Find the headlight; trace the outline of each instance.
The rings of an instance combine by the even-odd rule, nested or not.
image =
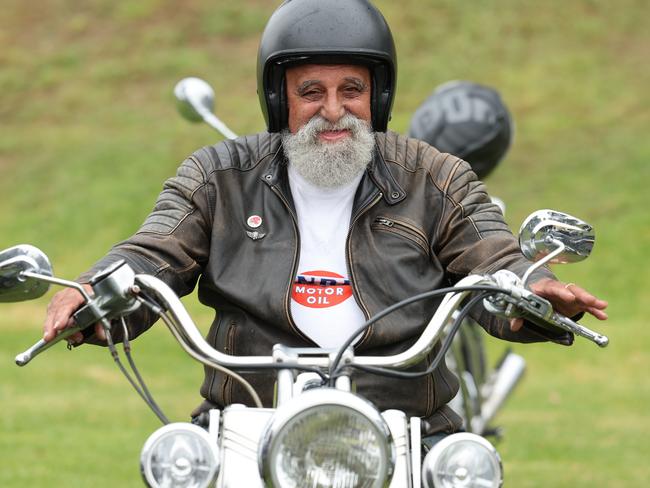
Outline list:
[[[214,481],[218,472],[219,462],[218,451],[215,440],[210,437],[206,431],[195,425],[184,423],[172,423],[160,428],[149,437],[144,446],[141,453],[141,471],[146,483],[151,487],[158,488],[176,487],[191,488],[201,488],[210,486]]]
[[[502,486],[503,476],[501,461],[499,456],[492,444],[482,437],[471,433],[459,433],[448,436],[435,444],[424,460],[422,470],[423,487],[430,488],[498,488]]]
[[[260,453],[260,466],[266,485],[278,488],[375,488],[387,486],[394,467],[394,450],[388,427],[378,411],[368,402],[350,393],[332,389],[319,389],[306,392],[278,409],[266,430]]]

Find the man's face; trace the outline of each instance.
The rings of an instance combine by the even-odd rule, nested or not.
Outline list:
[[[284,151],[292,167],[306,180],[320,188],[334,188],[353,183],[371,161],[375,144],[374,136],[371,127],[370,92],[370,76],[368,68],[352,65],[305,65],[287,69],[286,76],[289,117],[289,129],[284,131],[282,136]]]
[[[302,65],[286,69],[286,82],[289,117],[288,124],[290,133],[295,133],[315,116],[319,115],[331,123],[336,123],[347,113],[367,122],[369,126],[371,122],[371,83],[369,70],[365,67],[353,65],[314,65]],[[338,142],[350,137],[350,130],[326,130],[319,132],[318,138],[323,143]]]

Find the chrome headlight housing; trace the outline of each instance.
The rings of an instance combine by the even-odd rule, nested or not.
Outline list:
[[[478,435],[469,433],[458,433],[446,437],[433,446],[423,461],[422,474],[422,480],[424,488],[500,488],[503,483],[503,473],[501,461],[497,451],[488,440]]]
[[[388,426],[374,406],[354,394],[338,390],[322,388],[308,391],[284,405],[279,407],[266,429],[260,451],[260,469],[267,486],[278,488],[329,488],[333,487],[348,488],[380,488],[388,485],[393,471],[395,459],[394,447]]]
[[[198,426],[186,423],[171,423],[160,428],[149,437],[142,449],[140,462],[142,475],[148,486],[156,488],[178,487],[191,488],[205,488],[213,485],[217,475],[219,466],[218,448],[214,439],[204,430]]]

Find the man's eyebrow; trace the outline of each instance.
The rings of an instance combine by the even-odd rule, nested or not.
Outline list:
[[[368,85],[362,80],[360,78],[354,77],[347,77],[346,76],[345,81],[354,85],[357,89],[361,91],[365,91],[368,89]]]
[[[307,80],[299,85],[296,89],[296,93],[300,96],[304,94],[311,87],[320,83],[320,80]]]
[[[307,80],[300,84],[296,89],[296,94],[300,96],[307,92],[312,86],[320,84],[322,80],[315,79]],[[353,84],[357,89],[364,92],[368,89],[368,85],[362,80],[356,77],[345,77],[344,80],[347,83]]]

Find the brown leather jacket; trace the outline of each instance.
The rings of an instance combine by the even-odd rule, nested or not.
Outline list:
[[[290,313],[290,292],[298,261],[299,237],[280,138],[277,134],[262,133],[200,149],[182,163],[176,176],[167,181],[151,214],[133,237],[115,246],[86,276],[122,257],[138,272],[150,273],[166,281],[180,296],[191,292],[199,278],[200,301],[218,311],[208,335],[209,342],[224,353],[239,355],[270,355],[274,343],[298,347],[316,346],[295,326]],[[470,273],[492,272],[505,267],[521,275],[528,266],[496,206],[492,204],[484,188],[466,162],[448,154],[443,154],[422,142],[392,132],[376,134],[377,151],[357,190],[346,246],[348,264],[355,300],[368,318],[404,298],[447,285]],[[395,408],[428,419],[430,431],[456,431],[461,420],[446,406],[458,389],[458,381],[443,363],[432,375],[418,379],[405,380],[362,374],[355,375],[357,391],[382,409]],[[438,300],[427,300],[403,308],[370,327],[356,347],[357,354],[380,355],[403,351],[414,342],[435,310]],[[211,406],[251,402],[246,392],[229,378],[207,367],[201,393],[206,400],[194,413]],[[512,334],[504,322],[485,315],[480,318],[482,325],[493,335],[520,342],[548,340],[531,329]],[[273,381],[270,373],[245,375],[269,407],[273,398]],[[131,334],[138,335],[151,325],[151,318],[141,315],[130,321]],[[262,226],[254,230],[246,225],[250,215],[262,216]],[[264,236],[254,240],[246,233],[255,230]],[[426,368],[426,360],[417,369]]]

